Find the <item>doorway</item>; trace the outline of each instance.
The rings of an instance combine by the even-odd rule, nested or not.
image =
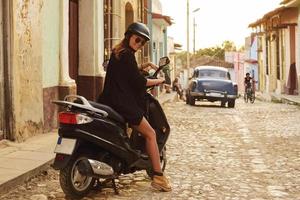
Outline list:
[[[297,89],[298,82],[297,77],[296,64],[294,63],[292,63],[290,67],[289,73],[287,87],[289,96],[290,95],[297,95],[297,91],[298,87]]]
[[[297,89],[298,82],[297,78],[296,61],[296,33],[295,26],[290,26],[289,31],[290,29],[290,50],[291,54],[290,56],[290,60],[291,66],[290,64],[288,79],[287,84],[288,94],[291,95],[295,95],[298,93]]]
[[[78,79],[79,59],[79,7],[78,0],[70,0],[69,3],[69,74],[71,79],[75,80],[76,84],[78,83]]]

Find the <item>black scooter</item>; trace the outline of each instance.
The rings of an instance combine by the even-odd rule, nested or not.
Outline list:
[[[52,101],[56,104],[65,108],[64,111],[59,113],[59,127],[58,132],[59,136],[55,150],[56,156],[52,167],[57,170],[60,170],[60,184],[65,194],[73,199],[79,199],[85,196],[92,189],[105,187],[110,184],[116,194],[119,194],[114,180],[122,174],[132,173],[139,170],[146,170],[147,174],[152,178],[153,170],[150,160],[146,153],[145,146],[145,140],[139,133],[133,130],[129,133],[129,129],[127,124],[121,115],[120,115],[109,106],[86,100],[84,97],[76,95],[67,95],[63,101]],[[170,132],[170,128],[166,117],[158,101],[149,92],[155,87],[151,87],[146,94],[146,117],[151,125],[155,130],[163,171],[166,165],[166,143]],[[168,57],[164,57],[160,59],[159,68],[151,77],[156,78],[160,70],[170,62]]]

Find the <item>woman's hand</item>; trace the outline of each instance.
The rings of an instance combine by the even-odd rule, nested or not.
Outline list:
[[[148,63],[143,63],[141,66],[141,70],[149,71],[151,69],[157,70],[159,67],[153,63],[151,62],[146,62]]]
[[[156,79],[147,79],[146,87],[147,86],[153,86],[158,85],[164,83],[165,79],[163,78],[158,78]]]

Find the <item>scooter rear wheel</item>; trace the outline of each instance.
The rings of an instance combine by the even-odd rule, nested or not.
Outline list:
[[[60,170],[59,179],[60,177],[60,184],[62,189],[66,195],[66,196],[71,198],[72,199],[80,199],[87,195],[90,190],[91,190],[95,183],[95,178],[86,176],[81,174],[80,173],[78,169],[78,165],[82,159],[87,159],[87,157],[83,155],[80,155],[75,158],[71,160],[70,161],[65,168]]]

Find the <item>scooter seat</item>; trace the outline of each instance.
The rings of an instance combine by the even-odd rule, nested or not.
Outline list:
[[[94,107],[98,109],[100,109],[106,111],[108,113],[108,117],[119,122],[124,123],[125,123],[125,119],[123,117],[110,107],[106,105],[90,101],[88,102]]]

